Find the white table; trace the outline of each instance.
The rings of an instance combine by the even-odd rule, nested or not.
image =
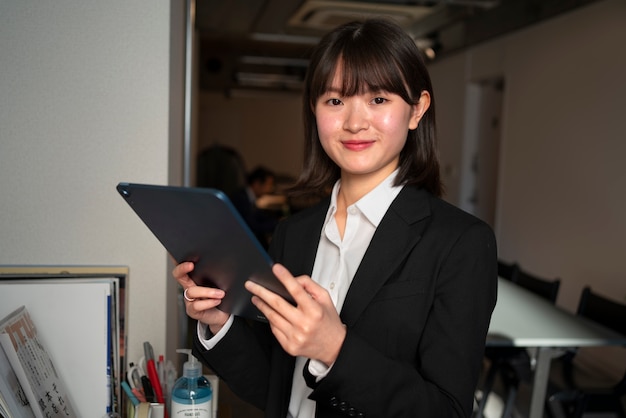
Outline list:
[[[536,349],[536,361],[534,371],[529,418],[541,418],[543,413],[551,360],[563,354],[567,348],[591,346],[626,345],[626,336],[617,333],[553,305],[548,301],[501,277],[498,282],[498,300],[492,316],[486,345],[493,347],[522,347]]]

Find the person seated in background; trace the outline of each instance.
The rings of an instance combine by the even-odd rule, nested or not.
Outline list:
[[[246,187],[237,191],[230,196],[232,203],[265,249],[269,248],[269,240],[277,224],[281,217],[282,207],[285,203],[285,197],[280,195],[275,195],[275,188],[276,176],[274,172],[262,166],[258,166],[247,175],[246,183]]]

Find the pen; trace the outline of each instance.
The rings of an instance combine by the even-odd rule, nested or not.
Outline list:
[[[159,357],[158,361],[156,365],[160,383],[161,383],[162,389],[165,390],[165,362],[164,357],[163,355],[159,355]]]
[[[177,377],[177,371],[174,365],[171,360],[167,360],[167,362],[165,365],[165,389],[168,399],[171,399],[171,393],[176,381]]]
[[[141,378],[144,394],[147,402],[153,402],[155,401],[154,392],[152,386],[148,377],[146,376],[142,376]]]
[[[154,360],[154,356],[152,347],[149,342],[144,342],[144,350],[145,354],[146,362],[147,373],[151,384],[153,389],[156,396],[155,397],[157,402],[165,404],[165,400],[163,396],[163,392],[158,374]]]
[[[122,381],[121,384],[122,387],[127,396],[133,405],[133,406],[137,406],[140,402],[138,398],[133,394],[132,390],[126,381]]]
[[[149,378],[151,384],[155,394],[157,402],[162,403],[166,402],[164,401],[162,389],[154,361],[152,359],[147,361],[148,378]]]
[[[143,343],[146,365],[149,360],[154,360],[154,353],[151,344],[147,341]]]

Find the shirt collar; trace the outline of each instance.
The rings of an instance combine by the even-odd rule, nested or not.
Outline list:
[[[403,185],[397,186],[393,185],[399,170],[397,169],[378,185],[358,201],[351,206],[356,207],[368,220],[373,225],[377,227],[393,201],[402,189]],[[331,195],[331,200],[325,223],[335,214],[337,206],[337,197],[340,186],[340,179],[334,185]]]

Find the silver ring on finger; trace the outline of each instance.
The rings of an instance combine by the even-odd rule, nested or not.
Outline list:
[[[183,295],[185,300],[189,302],[192,302],[196,300],[195,298],[189,298],[187,294],[187,292],[189,288],[186,288],[184,291]]]

